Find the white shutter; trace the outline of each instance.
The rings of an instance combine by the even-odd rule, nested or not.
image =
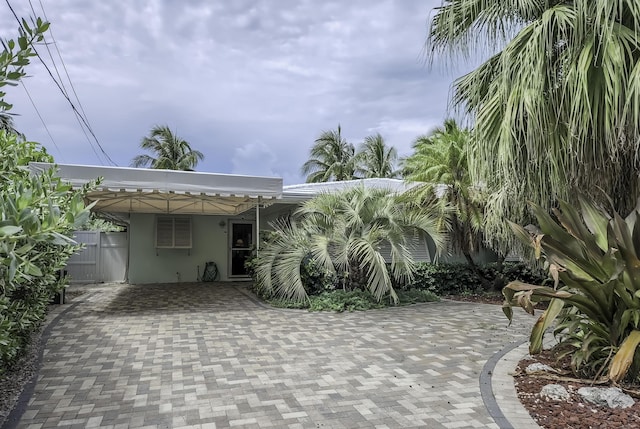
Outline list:
[[[156,248],[173,248],[173,218],[166,216],[158,216],[156,219]]]
[[[191,231],[191,218],[187,217],[175,217],[174,220],[174,247],[179,248],[192,248],[191,239],[192,238]]]
[[[158,216],[156,219],[156,248],[192,248],[191,218],[189,217]]]

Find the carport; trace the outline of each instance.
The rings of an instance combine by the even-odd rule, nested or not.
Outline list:
[[[99,185],[86,194],[86,204],[94,203],[92,210],[129,225],[130,235],[130,258],[137,259],[136,252],[152,247],[156,250],[139,258],[151,269],[165,267],[166,263],[186,259],[180,264],[173,264],[171,278],[184,281],[198,280],[193,274],[197,264],[204,263],[214,255],[225,268],[220,271],[225,274],[230,252],[237,240],[233,228],[239,221],[251,226],[248,233],[246,227],[243,237],[243,247],[235,251],[250,252],[253,247],[258,248],[260,224],[260,210],[282,198],[282,178],[182,171],[46,163],[34,162],[29,165],[34,175],[50,169],[56,169],[56,175],[77,189],[97,180]],[[208,235],[209,247],[197,242],[202,234],[195,234],[192,241],[192,224],[199,225],[202,232]],[[171,243],[161,242],[166,231],[162,230],[167,224],[166,219],[173,219],[168,233],[173,234]],[[136,233],[135,228],[150,224],[155,225],[153,232]],[[211,248],[214,244],[225,249],[226,255]],[[186,256],[195,261],[192,268],[187,268]],[[221,278],[230,281],[231,273]],[[184,238],[178,239],[178,232],[184,233]],[[158,279],[148,278],[148,282],[157,282]],[[132,242],[143,239],[143,244]]]

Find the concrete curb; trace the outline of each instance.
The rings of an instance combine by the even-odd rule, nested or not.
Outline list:
[[[515,369],[518,363],[528,352],[528,340],[523,342],[509,345],[489,359],[483,368],[480,377],[480,387],[483,400],[489,413],[501,429],[524,429],[541,427],[531,418],[528,412],[520,402],[515,388],[514,379],[511,374]]]

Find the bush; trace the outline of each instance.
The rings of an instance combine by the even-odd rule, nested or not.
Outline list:
[[[0,130],[0,374],[6,371],[22,353],[32,334],[40,325],[45,316],[47,305],[53,294],[64,288],[64,281],[59,274],[69,256],[78,248],[70,237],[72,229],[86,222],[90,214],[83,204],[83,192],[75,191],[55,177],[53,171],[46,171],[37,176],[29,174],[28,163],[34,161],[53,162],[52,157],[36,143],[24,141],[24,137],[13,129],[12,121],[7,121],[6,129]],[[44,40],[43,33],[47,31],[49,24],[37,18],[29,25],[23,20],[24,25],[18,40],[1,40],[3,49],[0,53],[0,87],[7,85],[16,85],[25,74],[24,67],[29,64],[29,58],[36,55],[31,46]],[[11,105],[4,100],[6,92],[0,91],[0,113],[5,117]]]
[[[529,352],[535,354],[542,351],[545,331],[557,321],[554,331],[561,356],[570,356],[572,369],[578,375],[599,380],[603,375],[615,384],[624,381],[637,383],[640,379],[640,211],[637,207],[624,219],[617,213],[612,213],[579,194],[577,207],[561,200],[552,215],[538,205],[531,205],[541,231],[536,236],[520,225],[510,224],[518,238],[532,247],[537,255],[547,264],[550,273],[563,284],[553,287],[514,282],[504,287],[505,302],[502,309],[511,321],[513,311],[511,306],[520,306],[533,315],[536,303],[548,301],[548,307],[531,329]]]
[[[404,287],[430,291],[438,295],[458,295],[468,293],[477,293],[486,292],[486,289],[478,275],[466,264],[442,264],[420,263],[412,282],[409,283]],[[518,280],[526,283],[541,284],[545,282],[547,277],[543,272],[533,269],[522,263],[504,263],[501,270],[495,262],[479,266],[479,271],[487,281],[494,285],[494,290],[500,290],[507,282]]]
[[[279,299],[272,299],[267,301],[274,307],[296,309],[307,309],[310,311],[332,311],[336,312],[353,311],[361,311],[386,307],[396,305],[390,299],[379,301],[368,291],[356,290],[349,291],[337,290],[323,292],[317,295],[310,296],[308,301],[301,302]],[[398,295],[399,301],[397,305],[406,305],[424,302],[433,302],[439,299],[436,295],[429,291],[415,290],[398,291]]]
[[[66,284],[59,274],[68,259],[78,247],[70,237],[73,229],[87,221],[90,212],[84,206],[82,192],[72,192],[70,187],[54,177],[54,171],[47,171],[33,177],[25,167],[31,161],[51,161],[45,150],[35,143],[20,141],[16,135],[0,131],[0,231],[0,374],[9,368],[29,341],[31,335],[39,326],[45,315],[47,306],[53,294],[62,290]]]

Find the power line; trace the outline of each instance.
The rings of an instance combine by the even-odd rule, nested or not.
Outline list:
[[[97,137],[83,115],[78,110],[70,98],[60,84],[56,79],[48,66],[44,61],[32,42],[31,47],[33,48],[34,52],[39,59],[54,82],[64,97],[69,103],[72,109],[76,115],[79,121],[81,121],[87,129],[97,144],[101,152],[112,165],[117,166],[117,165],[106,152],[100,143]],[[28,34],[22,23],[8,0],[5,0],[14,17],[25,34]],[[91,140],[89,140],[90,145],[92,145]]]
[[[79,98],[76,91],[63,58],[59,49],[53,33],[53,29],[50,27],[48,31],[49,35],[50,35],[59,58],[72,91],[80,109],[85,117],[88,117]],[[48,20],[43,4],[41,0],[38,0],[43,13],[44,18],[48,23]],[[48,46],[48,44],[45,44],[53,63],[55,68],[55,61],[54,61]],[[35,16],[36,14],[30,0],[29,1],[32,10]],[[62,83],[62,79],[59,74],[56,67],[56,71]]]
[[[63,155],[54,139],[47,126],[41,115],[24,83],[25,82],[21,82],[22,86],[28,97],[31,102],[32,105],[44,127],[49,137],[60,155],[63,157]],[[63,161],[64,163],[64,158]]]

